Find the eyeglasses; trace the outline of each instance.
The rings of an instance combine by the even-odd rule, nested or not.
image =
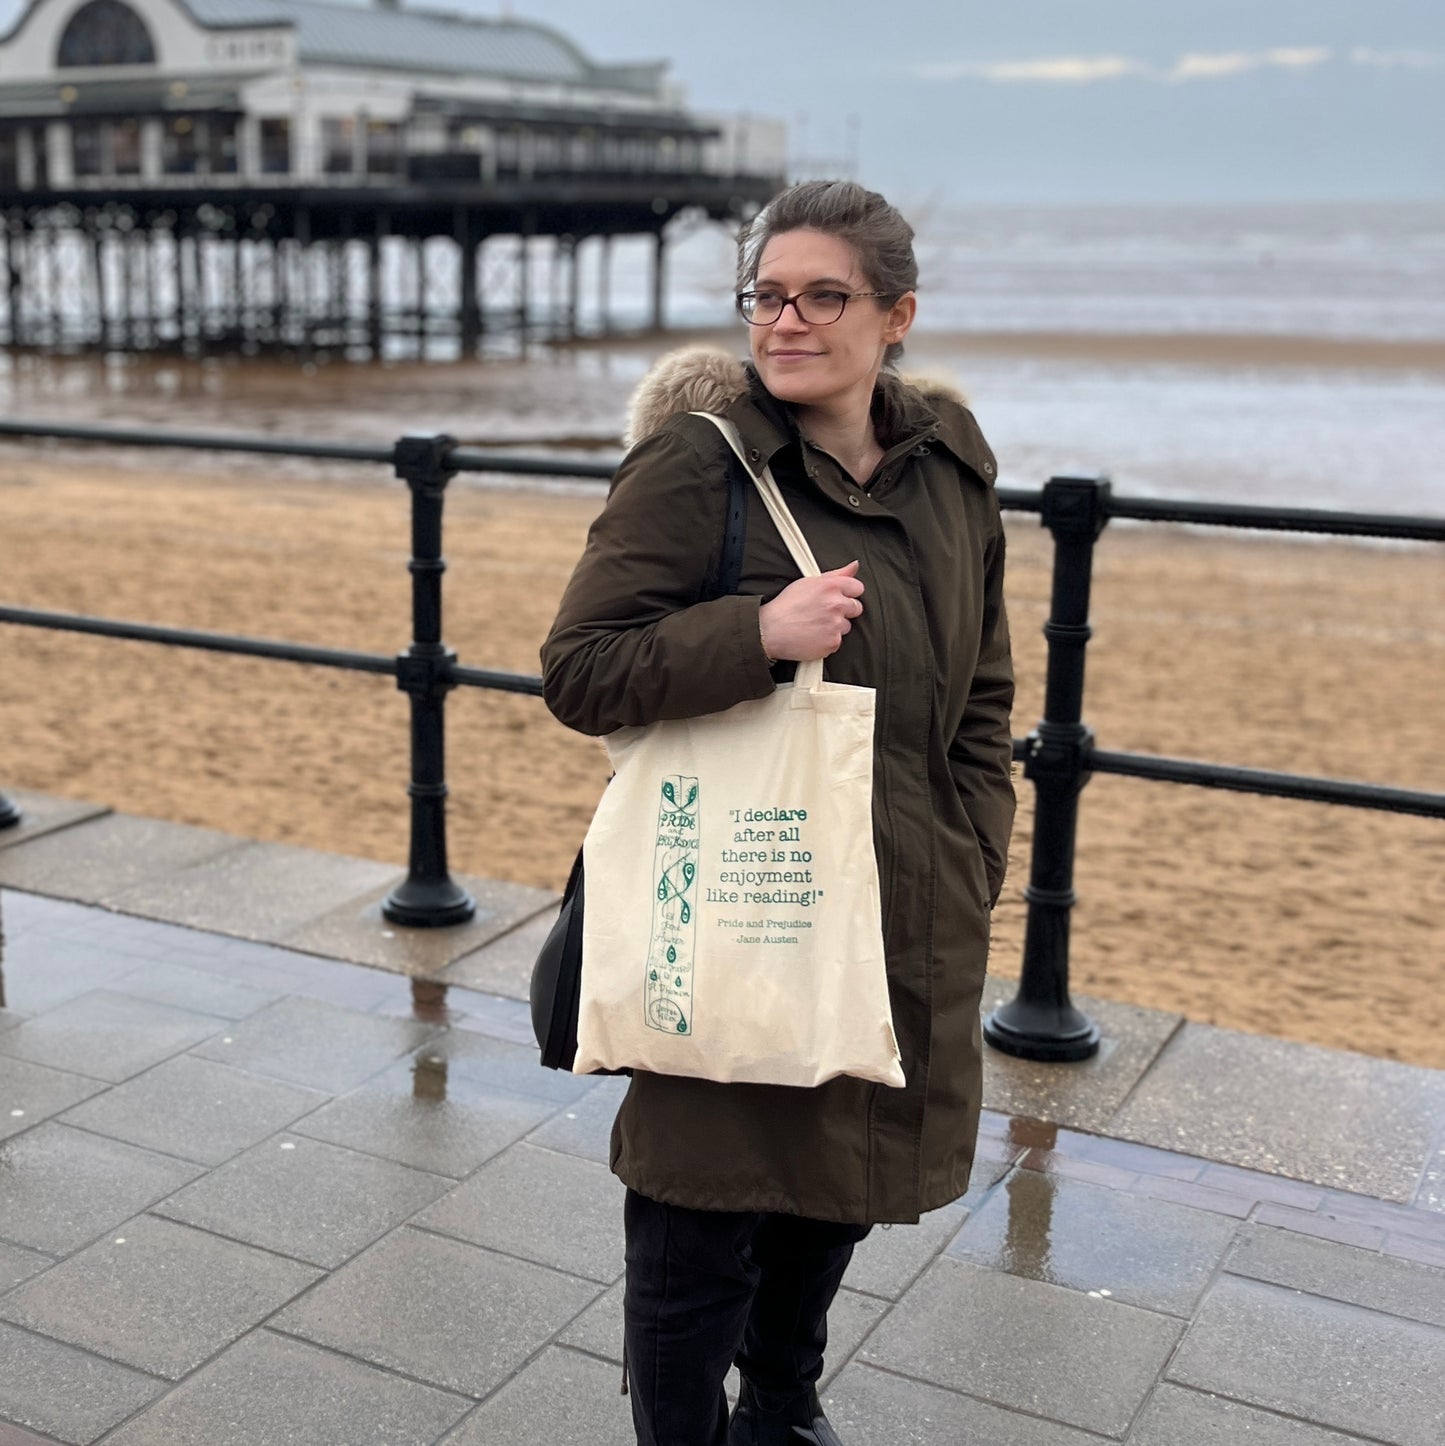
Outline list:
[[[739,313],[747,323],[758,326],[772,325],[778,321],[787,306],[792,305],[801,321],[809,325],[827,325],[837,322],[842,316],[848,302],[855,299],[889,297],[896,293],[875,291],[852,293],[830,289],[810,289],[790,297],[771,289],[738,292],[736,300]]]

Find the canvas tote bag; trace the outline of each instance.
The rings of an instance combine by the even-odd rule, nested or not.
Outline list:
[[[899,1088],[905,1084],[889,1004],[872,821],[874,689],[824,682],[822,661],[799,664],[795,682],[719,713],[616,730],[604,739],[615,772],[583,842],[587,884],[576,1073],[628,1068],[714,1080],[812,1087],[843,1073]],[[768,470],[756,485],[801,572],[814,577],[821,571]],[[741,441],[729,422],[709,416],[737,452]]]

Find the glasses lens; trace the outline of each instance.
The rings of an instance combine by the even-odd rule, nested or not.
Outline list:
[[[812,325],[825,325],[833,323],[841,317],[848,298],[846,293],[834,290],[815,290],[802,293],[798,298],[797,304],[800,315],[805,322]]]
[[[744,319],[751,323],[763,325],[776,321],[783,307],[783,298],[779,293],[768,291],[742,292],[738,298],[739,309]]]

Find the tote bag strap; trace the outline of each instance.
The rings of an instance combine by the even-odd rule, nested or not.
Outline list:
[[[817,577],[821,571],[805,535],[784,500],[770,467],[765,467],[761,477],[754,473],[745,455],[740,435],[735,425],[729,420],[707,412],[699,411],[692,414],[705,418],[717,427],[753,481],[791,556],[804,577]],[[809,692],[815,691],[822,683],[824,674],[823,659],[799,662],[794,676],[796,686]]]
[[[761,476],[755,474],[746,457],[739,432],[730,420],[707,412],[699,411],[692,414],[705,418],[716,426],[753,480],[790,553],[803,576],[818,576],[821,572],[806,538],[783,498],[770,467],[765,468]]]

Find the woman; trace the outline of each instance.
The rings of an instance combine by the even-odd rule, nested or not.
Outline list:
[[[762,1446],[839,1442],[817,1400],[829,1307],[855,1245],[875,1222],[911,1222],[965,1192],[980,1106],[979,998],[986,964],[989,910],[1002,884],[1014,805],[1010,774],[1011,661],[1002,596],[1004,539],[994,490],[995,462],[970,413],[953,394],[908,384],[891,369],[916,313],[912,228],[881,197],[848,182],[809,182],[785,190],[742,232],[738,306],[749,327],[751,367],[714,352],[682,352],[659,363],[633,398],[632,439],[542,652],[546,702],[561,722],[591,735],[666,718],[709,714],[767,694],[797,661],[827,657],[829,678],[877,689],[873,817],[892,1010],[908,1083],[895,1090],[844,1077],[809,1090],[635,1074],[613,1130],[611,1165],[626,1185],[626,1333],[638,1441],[647,1446]],[[824,573],[803,580],[761,505],[751,508],[738,590],[718,597],[730,453],[700,409],[735,422],[754,470],[769,464]],[[742,1376],[739,1403],[729,1423],[722,1381],[735,1360]]]

